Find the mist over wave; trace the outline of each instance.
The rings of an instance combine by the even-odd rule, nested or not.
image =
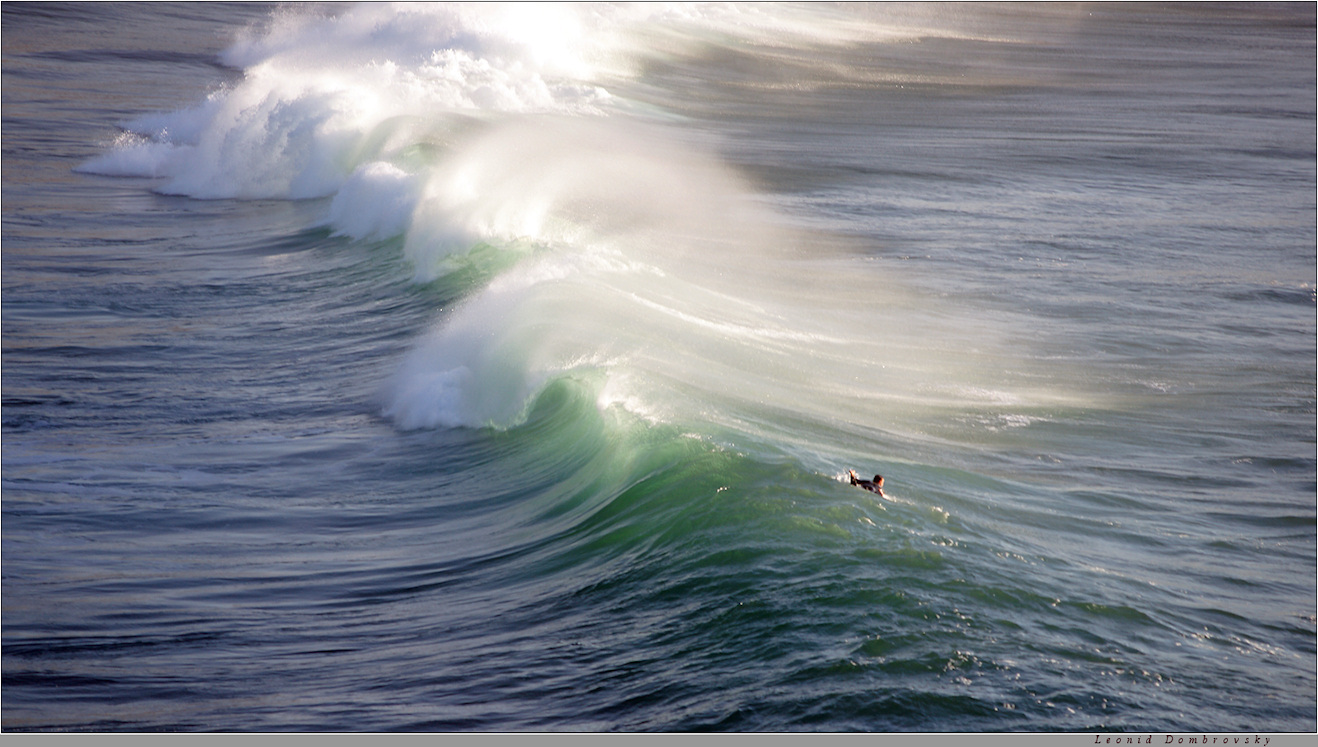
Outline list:
[[[637,38],[662,39],[656,28],[693,30],[751,50],[775,34],[807,48],[868,38],[906,37],[857,17],[803,16],[798,9],[726,6],[367,6],[324,16],[285,11],[224,53],[225,62],[243,68],[243,80],[215,92],[195,108],[135,120],[117,147],[81,167],[89,172],[159,177],[158,190],[201,198],[330,198],[326,221],[332,231],[366,241],[399,240],[419,284],[465,270],[472,284],[407,358],[381,395],[383,412],[402,427],[517,425],[547,381],[567,375],[589,380],[601,407],[619,406],[650,420],[703,423],[755,434],[774,420],[758,413],[777,409],[816,423],[823,438],[835,422],[894,427],[896,414],[915,405],[1017,401],[967,376],[969,351],[991,352],[991,334],[954,310],[935,334],[906,310],[929,301],[846,261],[845,247],[792,229],[740,174],[719,161],[710,142],[609,93],[603,84],[636,74],[645,59],[695,53],[663,44],[644,50]]]

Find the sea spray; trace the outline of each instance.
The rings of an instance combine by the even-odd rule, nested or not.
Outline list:
[[[677,140],[661,126],[618,118],[582,120],[540,116],[510,118],[475,128],[436,160],[417,199],[403,245],[421,283],[453,272],[474,248],[509,255],[508,268],[448,313],[410,356],[393,382],[385,412],[403,426],[507,426],[519,423],[532,397],[550,378],[601,368],[601,402],[625,403],[658,419],[746,431],[766,408],[825,422],[860,417],[879,424],[889,419],[874,407],[875,376],[885,377],[878,391],[908,402],[972,389],[951,381],[937,388],[953,367],[944,356],[967,354],[966,350],[935,350],[908,318],[904,292],[894,282],[875,298],[879,278],[838,279],[817,274],[822,252],[840,252],[841,247],[812,243],[805,262],[807,236],[787,228],[758,201],[746,183],[698,145]],[[981,333],[976,345],[986,349],[990,338]]]
[[[225,53],[224,62],[243,69],[243,79],[214,91],[203,103],[171,114],[144,116],[124,126],[139,137],[80,167],[89,173],[165,177],[159,191],[201,198],[309,198],[333,195],[366,156],[390,161],[404,155],[397,149],[362,150],[381,126],[399,118],[418,119],[443,131],[452,117],[513,112],[590,112],[608,98],[607,91],[576,81],[590,72],[578,34],[567,32],[578,22],[572,10],[559,6],[497,7],[433,5],[402,7],[365,5],[328,17],[298,12],[279,13],[270,28],[240,41]]]
[[[888,25],[875,18],[715,5],[694,7],[359,6],[328,14],[282,11],[227,50],[223,60],[244,73],[191,108],[130,121],[120,145],[81,167],[86,171],[158,177],[158,191],[208,198],[328,198],[324,224],[335,234],[375,241],[398,238],[419,284],[462,275],[458,304],[445,312],[385,387],[382,409],[401,427],[516,425],[546,381],[588,373],[602,407],[626,406],[655,419],[824,445],[811,460],[846,449],[827,434],[856,430],[922,439],[930,411],[990,407],[992,422],[1034,422],[1040,404],[1073,401],[1076,396],[1055,390],[1026,393],[994,372],[1022,370],[1025,355],[1005,354],[996,330],[973,319],[971,311],[908,289],[895,271],[849,263],[846,243],[791,229],[748,181],[720,160],[718,138],[680,127],[673,117],[610,94],[662,59],[702,54],[701,45],[670,47],[654,34],[669,28],[669,39],[703,39],[756,55],[776,36],[784,50],[910,38],[911,23]],[[797,425],[778,433],[784,416]]]
[[[666,5],[460,4],[381,4],[320,8],[281,8],[264,24],[252,26],[221,55],[222,63],[242,72],[240,78],[219,86],[198,104],[171,112],[142,115],[122,125],[130,135],[78,168],[83,172],[161,178],[158,191],[201,198],[308,198],[334,195],[356,169],[375,159],[400,165],[419,147],[443,140],[472,121],[518,113],[602,116],[637,110],[671,116],[615,97],[607,87],[634,81],[648,66],[672,58],[704,54],[704,45],[689,40],[717,41],[742,51],[773,47],[845,45],[876,38],[910,41],[917,34],[937,33],[925,25],[887,24],[883,18],[814,13],[785,6],[773,9],[733,4]]]
[[[457,257],[478,246],[500,247],[524,256],[517,265],[488,284],[446,318],[405,365],[388,412],[403,425],[510,424],[549,375],[581,367],[659,356],[667,367],[679,365],[683,347],[709,352],[711,334],[729,337],[722,345],[735,348],[738,332],[765,336],[763,306],[742,298],[742,287],[765,282],[763,259],[780,250],[734,176],[715,161],[670,141],[661,130],[623,121],[579,121],[539,118],[493,125],[437,164],[413,214],[404,247],[422,282],[453,270]],[[499,403],[497,409],[456,407],[463,397],[454,390],[474,384],[491,389],[474,396]],[[498,379],[521,370],[516,382]]]

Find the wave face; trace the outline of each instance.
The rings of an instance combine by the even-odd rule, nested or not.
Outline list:
[[[817,4],[375,4],[224,11],[170,6],[157,39],[134,32],[141,9],[6,9],[6,38],[45,38],[51,50],[14,51],[10,141],[42,143],[42,66],[95,64],[105,85],[130,86],[127,113],[108,104],[90,120],[120,125],[112,141],[89,153],[92,125],[69,131],[63,192],[7,191],[5,431],[7,541],[5,728],[444,730],[870,730],[885,731],[1312,729],[1313,571],[1313,8],[1119,8]],[[36,620],[41,593],[92,613],[76,632]],[[88,237],[53,276],[43,241],[57,231]],[[153,81],[179,63],[177,104],[155,104]],[[85,215],[46,221],[40,201],[88,200]],[[888,477],[883,498],[849,485],[848,470]],[[53,561],[76,548],[93,572],[80,575]],[[100,251],[104,225],[123,233],[122,255]],[[159,678],[132,671],[140,651]]]

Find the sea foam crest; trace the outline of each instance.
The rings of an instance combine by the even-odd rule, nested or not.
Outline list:
[[[330,196],[341,190],[356,169],[375,160],[403,166],[416,140],[380,137],[381,130],[398,133],[398,121],[414,122],[413,131],[442,131],[451,117],[514,112],[597,112],[610,100],[607,91],[590,83],[592,57],[604,54],[597,42],[608,35],[586,34],[581,13],[553,4],[529,4],[520,6],[380,5],[366,4],[329,18],[288,11],[276,16],[267,32],[237,41],[222,57],[226,63],[243,69],[243,79],[214,92],[200,104],[174,113],[145,116],[125,125],[136,137],[119,141],[107,153],[79,167],[84,172],[164,178],[159,191],[202,198],[305,198]]]

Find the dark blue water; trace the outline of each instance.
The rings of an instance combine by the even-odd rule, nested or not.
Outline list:
[[[3,725],[4,730],[465,731],[1314,731],[1315,727],[1315,18],[1312,4],[1125,6],[333,6],[6,4],[3,9]],[[846,484],[847,470],[885,474],[884,498]]]

